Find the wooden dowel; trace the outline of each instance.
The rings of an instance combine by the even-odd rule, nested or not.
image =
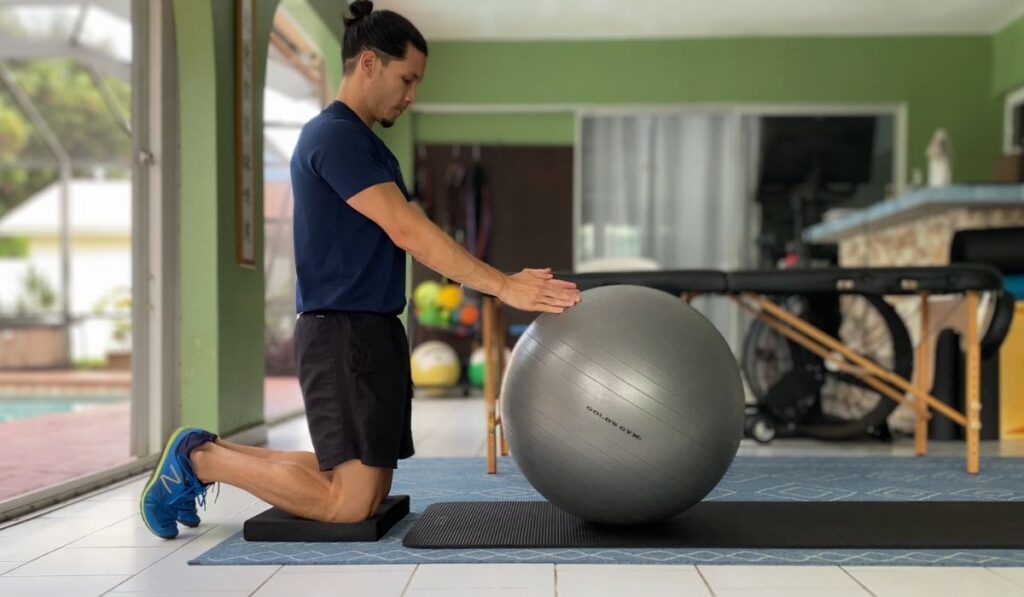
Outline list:
[[[918,400],[924,400],[934,409],[958,424],[967,427],[967,421],[965,416],[912,384],[900,376],[881,367],[853,351],[837,340],[764,298],[759,296],[752,296],[753,300],[759,304],[761,308],[834,351],[838,352],[851,361],[868,371],[873,375],[901,390],[912,393]]]
[[[797,331],[763,313],[758,311],[736,297],[732,297],[735,302],[754,316],[791,340],[800,344],[816,355],[827,361],[834,363],[839,370],[859,377],[868,385],[880,393],[892,399],[900,404],[907,404],[907,398],[885,383],[871,376],[868,372],[852,366],[844,360],[836,360],[835,354],[825,349]]]

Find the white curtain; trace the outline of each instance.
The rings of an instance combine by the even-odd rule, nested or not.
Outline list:
[[[741,124],[740,117],[729,112],[694,112],[673,114],[590,116],[582,118],[581,169],[581,198],[575,262],[577,270],[601,269],[594,264],[636,262],[636,269],[707,269],[732,270],[746,266],[753,237],[747,178],[750,172],[745,140],[751,136],[750,118]],[[742,331],[736,307],[720,296],[695,300],[695,304],[737,349]]]

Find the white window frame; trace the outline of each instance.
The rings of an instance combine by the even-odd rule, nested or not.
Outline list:
[[[1024,85],[1011,92],[1007,93],[1004,103],[1003,128],[1003,149],[1005,154],[1010,155],[1018,155],[1022,153],[1022,147],[1019,145],[1014,146],[1012,141],[1013,133],[1013,110],[1024,104]]]

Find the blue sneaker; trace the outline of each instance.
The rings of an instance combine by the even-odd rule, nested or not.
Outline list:
[[[188,456],[192,449],[208,441],[214,441],[217,436],[201,429],[180,427],[172,434],[166,445],[161,458],[140,498],[140,511],[147,528],[157,536],[167,539],[175,538],[178,533],[177,522],[184,512],[184,524],[194,521],[198,525],[198,516],[195,509],[196,497],[204,506],[206,491],[210,484],[201,483],[192,469]]]
[[[182,524],[190,528],[198,527],[201,521],[198,515],[195,500],[192,500],[177,510],[177,522]]]

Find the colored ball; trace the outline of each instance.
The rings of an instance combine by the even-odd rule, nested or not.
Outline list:
[[[442,322],[440,309],[436,307],[424,307],[420,310],[419,317],[419,322],[426,326],[439,326]]]
[[[467,370],[467,376],[470,384],[476,387],[483,387],[486,375],[485,352],[484,347],[479,347],[472,352],[469,364]],[[505,352],[504,365],[506,370],[511,359],[512,351],[506,347]]]
[[[467,303],[460,308],[459,313],[459,321],[458,323],[464,326],[474,326],[479,320],[480,314],[480,310],[475,304]]]
[[[441,289],[441,285],[437,281],[429,280],[420,283],[415,289],[413,295],[413,299],[417,306],[425,308],[438,306],[438,296]]]
[[[414,384],[418,386],[439,386],[452,385],[458,383],[461,372],[461,363],[455,350],[446,343],[436,340],[432,340],[421,343],[411,353],[411,373]]]
[[[437,295],[437,303],[442,307],[451,310],[457,308],[461,303],[463,298],[460,286],[453,284],[447,284],[441,287]]]
[[[674,517],[699,501],[717,485],[734,459],[744,430],[744,393],[738,365],[725,339],[703,315],[675,296],[652,288],[624,285],[585,290],[581,303],[559,315],[541,314],[518,341],[501,392],[502,419],[510,450],[525,478],[552,504],[585,520],[609,524],[648,524]]]

